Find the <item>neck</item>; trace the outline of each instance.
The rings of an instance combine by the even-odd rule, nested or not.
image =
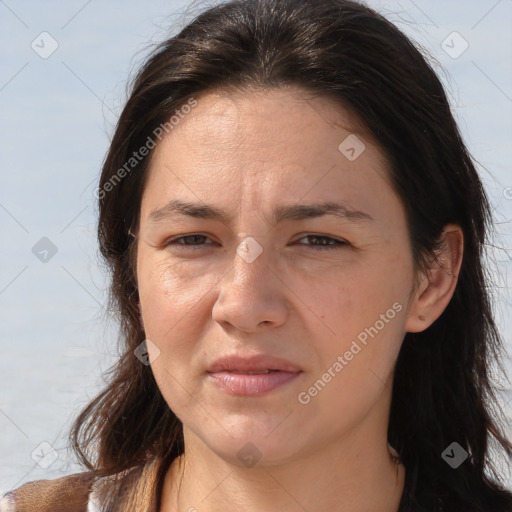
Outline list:
[[[325,448],[280,465],[255,466],[251,468],[241,467],[225,461],[210,450],[196,437],[188,432],[185,454],[173,462],[165,477],[161,512],[227,512],[243,510],[256,512],[320,510],[334,512],[361,512],[371,510],[383,512],[397,512],[403,491],[405,479],[405,468],[391,458],[397,453],[387,444],[386,436],[367,433],[363,425],[357,431],[341,440],[336,445],[328,444]]]

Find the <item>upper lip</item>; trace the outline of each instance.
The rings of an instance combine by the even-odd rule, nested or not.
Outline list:
[[[238,355],[225,356],[220,358],[208,367],[208,373],[213,373],[225,371],[253,371],[276,370],[284,371],[293,373],[302,371],[298,366],[285,359],[263,354],[242,356]]]

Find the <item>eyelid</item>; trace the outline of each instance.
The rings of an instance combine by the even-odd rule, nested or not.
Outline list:
[[[319,252],[329,250],[337,250],[348,247],[352,247],[352,244],[346,240],[335,237],[328,235],[319,234],[313,233],[307,233],[297,240],[297,242],[305,238],[311,237],[315,237],[328,239],[337,243],[330,243],[326,245],[319,245],[307,244],[307,246]]]
[[[208,235],[201,233],[197,232],[191,232],[193,233],[189,233],[180,235],[167,239],[163,244],[163,245],[167,245],[183,238],[186,238],[194,236],[202,236],[208,239],[213,242],[213,240]],[[179,244],[182,245],[187,245],[185,244]],[[210,245],[212,244],[208,244],[206,245]]]
[[[215,243],[208,235],[201,233],[189,233],[177,236],[167,240],[163,245],[165,247],[172,245],[176,245],[182,247],[191,248],[192,250],[196,250],[204,245],[214,245]],[[344,247],[353,246],[348,240],[318,233],[305,232],[301,234],[299,238],[294,242],[296,243],[305,238],[312,237],[324,238],[337,243],[324,245],[302,244],[299,245],[305,245],[314,249],[320,250],[338,249]],[[201,236],[211,241],[213,243],[194,244],[190,245],[181,243],[174,243],[179,240],[195,236]]]

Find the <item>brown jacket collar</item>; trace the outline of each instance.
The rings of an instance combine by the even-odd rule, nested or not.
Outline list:
[[[99,478],[92,472],[85,472],[71,475],[52,480],[40,480],[27,483],[8,493],[0,504],[0,512],[56,512],[87,512],[89,500],[93,493],[100,512],[107,510],[111,512],[126,512],[136,510],[140,512],[158,512],[158,495],[160,491],[159,479],[161,464],[159,460],[155,459],[142,466],[136,467],[119,474],[108,477]],[[103,507],[106,502],[111,505]]]

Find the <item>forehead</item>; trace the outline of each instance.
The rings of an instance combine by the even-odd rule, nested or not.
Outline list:
[[[155,148],[146,182],[142,211],[152,206],[161,206],[174,196],[207,202],[213,197],[220,197],[226,208],[231,204],[235,210],[243,201],[256,207],[266,202],[298,202],[301,198],[337,200],[341,191],[347,204],[359,202],[365,189],[385,186],[388,178],[386,157],[355,116],[346,108],[329,98],[313,96],[304,90],[290,87],[245,93],[233,93],[222,90],[210,91],[196,97],[197,105],[181,116],[179,121]]]
[[[234,158],[238,149],[245,154],[258,154],[262,157],[262,143],[267,149],[301,144],[301,153],[337,150],[340,136],[344,133],[353,134],[370,141],[371,135],[355,114],[346,107],[330,98],[322,96],[314,96],[308,91],[297,87],[287,86],[282,88],[239,92],[220,89],[205,92],[197,97],[197,105],[186,114],[181,116],[179,121],[156,149],[157,153],[169,146],[194,147],[196,157],[201,154],[201,150],[207,151],[214,149],[220,153],[225,149]],[[288,152],[283,152],[282,157],[286,158]]]

